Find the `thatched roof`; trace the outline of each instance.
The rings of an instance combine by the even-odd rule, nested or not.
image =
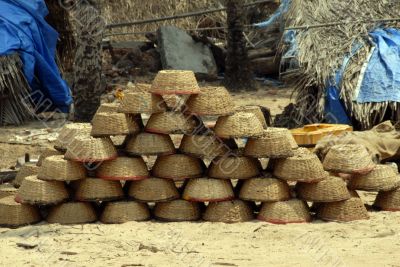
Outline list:
[[[297,57],[300,67],[284,77],[294,83],[297,99],[297,116],[307,122],[304,114],[319,114],[311,120],[323,120],[325,88],[327,81],[343,63],[344,56],[350,52],[354,44],[358,42],[364,46],[352,59],[344,74],[344,79],[341,85],[341,96],[350,114],[359,123],[362,128],[371,128],[374,123],[378,123],[381,115],[383,115],[388,107],[397,109],[398,103],[373,103],[359,104],[352,101],[353,95],[362,66],[367,58],[371,45],[368,41],[368,33],[379,25],[375,23],[366,23],[364,22],[380,19],[400,17],[400,1],[349,0],[345,1],[335,0],[292,0],[289,10],[284,19],[286,27],[322,24],[341,21],[346,22],[340,25],[297,30],[298,55]],[[390,22],[382,26],[400,28],[400,23]],[[314,97],[316,101],[310,105],[310,101],[303,101],[308,94]],[[377,117],[371,116],[374,110]]]

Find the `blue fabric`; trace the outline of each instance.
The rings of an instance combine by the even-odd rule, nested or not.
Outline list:
[[[23,71],[28,82],[33,90],[33,95],[39,96],[38,91],[43,95],[35,101],[41,101],[42,103],[44,99],[50,99],[54,107],[59,109],[63,112],[67,112],[72,101],[69,89],[66,83],[61,77],[58,67],[55,61],[56,49],[58,34],[45,20],[48,10],[44,0],[0,0],[0,55],[8,55],[16,52],[20,55],[24,65]]]
[[[290,6],[291,2],[291,0],[283,0],[280,5],[279,7],[273,15],[266,21],[260,23],[254,24],[254,26],[262,28],[266,28],[276,23],[277,20],[281,18],[283,14],[287,12]]]
[[[391,101],[392,102],[400,102],[400,30],[391,28],[386,29],[377,29],[370,33],[373,43],[376,48],[371,57],[366,70],[359,93],[356,99],[358,103]]]

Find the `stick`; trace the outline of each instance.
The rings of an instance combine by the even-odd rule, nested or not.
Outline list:
[[[131,26],[157,22],[171,20],[184,18],[197,16],[212,13],[218,12],[226,10],[226,6],[222,8],[217,8],[203,11],[199,11],[186,13],[170,16],[158,18],[141,20],[138,21],[126,22],[111,24],[106,25],[106,28],[110,29],[114,28]],[[260,4],[274,2],[274,0],[262,0],[260,1],[255,1],[255,2],[243,5],[243,7],[248,7]]]
[[[389,22],[400,21],[400,18],[387,18],[385,19],[363,20],[355,21],[348,21],[344,22],[344,21],[335,22],[319,24],[311,25],[298,26],[288,27],[284,29],[286,30],[299,30],[324,27],[329,27],[341,25],[350,24],[355,24],[359,23],[370,24],[382,22]]]

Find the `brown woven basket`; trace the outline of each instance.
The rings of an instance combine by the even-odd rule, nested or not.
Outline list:
[[[258,138],[250,138],[246,144],[244,153],[245,155],[257,158],[286,158],[290,157],[294,155],[292,148],[292,144],[286,129],[280,128],[269,128],[264,131],[262,136]]]
[[[367,174],[363,175],[354,175],[352,179],[351,178],[348,187],[354,190],[373,191],[377,192],[380,191],[390,191],[400,187],[400,177],[398,173],[394,169],[394,168],[389,165],[377,165],[373,171]]]
[[[195,76],[193,71],[179,70],[161,70],[157,75],[152,84],[150,91],[152,93],[160,95],[169,95],[173,94],[177,95],[196,94],[201,93]]]
[[[204,174],[205,166],[201,159],[182,154],[172,154],[174,155],[159,156],[156,161],[152,169],[152,175],[156,177],[170,179],[184,179],[201,177]]]
[[[218,156],[222,156],[228,154],[230,150],[228,146],[218,138],[213,135],[184,135],[179,148],[180,152],[197,157],[206,158],[214,158]]]
[[[69,197],[67,190],[63,182],[57,181],[46,181],[40,180],[35,176],[30,176],[25,178],[15,197],[17,202],[35,205],[46,205],[57,204],[66,201]]]
[[[242,138],[260,136],[263,134],[264,130],[262,125],[258,118],[252,113],[238,112],[233,115],[219,117],[214,128],[214,131],[216,135],[222,138]]]
[[[296,188],[297,193],[299,198],[307,201],[314,202],[334,202],[346,200],[351,198],[350,192],[348,191],[346,182],[342,178],[333,176],[329,176],[329,177],[322,181],[317,183],[297,183]]]
[[[331,147],[326,156],[323,163],[325,170],[338,173],[361,174],[366,174],[370,172],[375,168],[375,164],[372,159],[365,146],[358,144],[347,144],[345,145],[336,145]]]
[[[18,172],[15,179],[14,178],[13,185],[16,187],[20,187],[24,179],[29,176],[37,175],[39,171],[39,167],[35,164],[31,163],[27,163],[23,165]]]
[[[114,135],[127,135],[136,133],[140,131],[141,127],[139,123],[137,123],[133,117],[129,115],[121,113],[96,113],[92,121],[92,128],[91,135],[95,137],[109,136]]]
[[[202,87],[198,95],[193,95],[187,100],[186,105],[186,112],[192,114],[200,116],[204,115],[207,116],[222,116],[229,115],[235,112],[235,105],[233,99],[225,87]]]
[[[17,192],[18,189],[16,188],[11,184],[1,184],[0,187],[0,199],[6,197],[11,196],[15,196]]]
[[[39,170],[38,175],[38,179],[52,181],[71,181],[76,180],[83,179],[87,176],[85,167],[81,164],[76,162],[69,161],[64,159],[64,156],[59,155],[57,156],[53,156],[49,157],[44,160],[42,165]]]
[[[190,134],[195,131],[196,128],[202,127],[202,125],[192,117],[183,115],[182,113],[174,112],[164,112],[152,114],[147,123],[145,130],[152,133],[171,134]]]
[[[118,112],[119,107],[119,103],[113,102],[115,103],[105,103],[101,104],[99,108],[97,109],[96,113],[114,113]]]
[[[364,205],[363,201],[359,198],[358,194],[354,191],[355,192],[351,192],[352,196],[350,199],[342,201],[337,202],[325,203],[318,205],[317,213],[317,217],[323,220],[327,221],[346,222],[358,220],[365,220],[369,219],[369,215],[367,210]]]
[[[104,162],[100,165],[96,171],[96,177],[109,180],[140,180],[145,179],[149,177],[149,172],[147,166],[142,157],[131,158],[125,157],[118,157],[117,159],[110,161]]]
[[[81,162],[100,162],[110,160],[117,158],[117,152],[110,138],[104,138],[82,137],[80,136],[75,138],[73,142],[69,145],[65,157],[66,159]]]
[[[301,200],[297,199],[292,199],[287,201],[275,202],[264,203],[259,213],[258,218],[259,220],[264,221],[275,224],[305,223],[309,222],[312,220],[307,203]]]
[[[37,166],[39,166],[40,167],[45,158],[56,155],[64,155],[64,153],[52,148],[48,148],[44,150],[39,157],[37,164]]]
[[[154,210],[154,216],[158,219],[164,221],[173,222],[192,221],[196,221],[201,219],[201,208],[199,204],[194,202],[189,202],[184,200],[178,199],[180,200],[175,200],[167,202],[159,203],[156,204]]]
[[[244,181],[240,189],[239,198],[245,200],[257,202],[271,202],[287,200],[291,198],[289,185],[284,181],[275,178],[269,177],[258,177],[250,179]]]
[[[67,148],[68,144],[70,144],[76,136],[81,135],[86,136],[90,136],[91,131],[92,127],[90,123],[74,123],[70,124],[67,124],[63,126],[63,127],[59,132],[58,137],[55,143],[54,147],[59,151],[65,152]]]
[[[400,188],[399,188],[392,191],[383,192],[379,192],[377,196],[375,201],[374,206],[379,208],[385,211],[391,211],[395,212],[396,211],[400,211]]]
[[[76,188],[75,195],[75,199],[78,201],[107,201],[118,200],[124,197],[124,195],[120,181],[112,181],[96,178],[87,178],[85,179],[74,182],[75,184],[72,186]]]
[[[64,203],[51,208],[47,217],[46,221],[50,223],[56,223],[68,225],[69,224],[82,224],[91,223],[97,221],[97,215],[95,210],[91,203],[83,202],[70,202]]]
[[[124,93],[124,97],[121,101],[120,106],[118,112],[129,114],[151,114],[165,111],[167,110],[167,106],[165,102],[161,96],[152,94],[148,92],[142,92],[138,91],[136,92],[130,92]]]
[[[249,105],[247,106],[242,106],[238,107],[236,111],[250,113],[254,114],[259,120],[261,123],[264,129],[267,129],[268,126],[263,113],[260,107],[259,106],[255,106]]]
[[[180,195],[173,181],[171,180],[152,177],[144,180],[132,182],[129,188],[129,196],[140,202],[162,202],[177,199],[181,196]]]
[[[150,212],[147,204],[133,201],[121,201],[119,202],[113,202],[107,203],[101,216],[100,221],[107,224],[120,224],[133,221],[146,221],[150,219]]]
[[[242,156],[231,155],[227,156],[219,157],[213,160],[209,167],[208,172],[208,176],[212,178],[227,179],[247,179],[259,176],[262,171],[262,165],[258,159]]]
[[[128,153],[132,155],[146,155],[148,156],[153,155],[167,155],[175,153],[175,147],[169,135],[160,134],[156,134],[143,132],[133,136],[127,143],[125,150]]]
[[[38,208],[31,205],[16,203],[13,196],[8,196],[0,199],[0,227],[7,227],[14,228],[32,224],[37,223],[41,221],[41,217]]]
[[[299,148],[298,150],[295,150],[295,155],[291,157],[284,159],[279,159],[274,162],[274,175],[279,178],[285,180],[290,181],[294,181],[310,183],[318,182],[324,180],[329,174],[324,171],[322,164],[316,155],[312,153],[307,149],[303,148]]]
[[[232,223],[245,222],[250,221],[254,219],[254,213],[249,203],[241,200],[234,200],[230,201],[227,201],[210,203],[207,208],[202,218],[206,221],[215,222]]]
[[[234,193],[232,185],[230,180],[224,180],[208,178],[197,178],[189,180],[184,190],[183,195],[183,199],[190,201],[197,202],[218,202],[222,201],[231,200],[235,198]]]

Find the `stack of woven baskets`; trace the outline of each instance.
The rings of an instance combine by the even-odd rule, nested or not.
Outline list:
[[[202,219],[207,221],[230,223],[248,221],[255,219],[280,224],[310,222],[314,214],[323,220],[348,221],[368,218],[367,210],[355,190],[368,190],[379,191],[375,206],[385,210],[400,210],[399,176],[394,168],[388,165],[374,165],[364,147],[355,145],[332,147],[322,164],[315,154],[304,148],[298,148],[288,129],[267,128],[262,112],[256,107],[236,108],[230,95],[224,87],[199,87],[192,71],[161,71],[151,86],[140,86],[125,92],[121,103],[101,105],[91,124],[67,124],[60,132],[55,148],[43,154],[38,165],[25,165],[19,173],[14,185],[20,189],[4,185],[0,190],[0,225],[16,227],[37,222],[43,218],[50,223],[73,224],[93,222],[99,220],[104,223],[122,223],[130,221],[143,221],[152,218],[165,221],[194,221]],[[185,105],[171,104],[170,95],[185,98]],[[203,122],[204,118],[213,118],[216,123],[211,126]],[[236,141],[244,139],[246,146],[238,148]],[[145,125],[141,117],[149,117]],[[344,174],[352,179],[343,180]]]

